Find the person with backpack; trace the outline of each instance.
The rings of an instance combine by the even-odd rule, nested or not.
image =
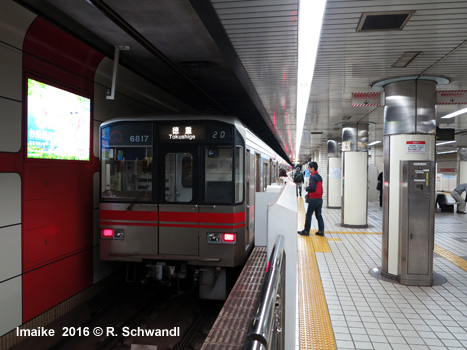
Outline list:
[[[296,185],[296,195],[298,198],[299,194],[302,196],[302,185],[304,182],[304,176],[299,166],[298,167],[297,165],[296,170],[293,176],[293,180]]]

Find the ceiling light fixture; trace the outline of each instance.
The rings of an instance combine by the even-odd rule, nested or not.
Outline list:
[[[456,141],[457,140],[453,140],[451,141],[447,141],[439,143],[436,143],[436,146],[444,145],[446,144],[455,143]]]
[[[381,141],[377,140],[379,141],[375,141],[373,142],[368,144],[368,146],[370,146],[378,144],[382,142],[383,141]]]
[[[299,159],[299,155],[302,136],[308,104],[315,65],[318,47],[325,7],[326,0],[313,1],[305,0],[300,0],[299,5],[298,40],[298,63],[297,86],[297,97],[296,118],[297,122],[296,137],[296,158]]]
[[[422,52],[420,51],[416,51],[412,52],[405,52],[395,61],[391,67],[394,67],[401,68],[405,67]]]
[[[459,110],[455,112],[448,114],[440,118],[443,119],[452,118],[459,115],[467,113],[467,108],[465,108],[460,110]]]
[[[444,154],[453,153],[457,153],[457,150],[453,150],[451,151],[437,152],[437,154]]]

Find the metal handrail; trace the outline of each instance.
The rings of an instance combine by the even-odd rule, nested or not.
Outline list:
[[[285,240],[284,236],[279,235],[272,250],[266,271],[266,275],[256,313],[247,335],[244,350],[271,350],[284,348],[284,333],[282,330],[284,323],[285,309],[284,311],[285,291],[285,255],[284,244]]]

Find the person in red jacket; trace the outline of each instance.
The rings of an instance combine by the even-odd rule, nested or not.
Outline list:
[[[314,211],[318,222],[318,230],[315,235],[324,236],[324,223],[321,212],[322,208],[322,194],[323,196],[322,178],[317,171],[318,169],[318,164],[315,162],[310,162],[308,166],[311,175],[310,176],[309,184],[306,189],[308,193],[309,199],[308,206],[306,214],[305,226],[304,230],[297,232],[303,236],[308,236],[310,231],[311,223],[311,219]]]

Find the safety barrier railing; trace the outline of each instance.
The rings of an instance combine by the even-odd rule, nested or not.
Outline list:
[[[269,350],[284,349],[284,334],[283,330],[285,313],[284,307],[285,303],[285,276],[286,256],[284,248],[285,236],[279,235],[276,239],[267,267],[265,280],[262,289],[256,313],[247,335],[244,350]]]

